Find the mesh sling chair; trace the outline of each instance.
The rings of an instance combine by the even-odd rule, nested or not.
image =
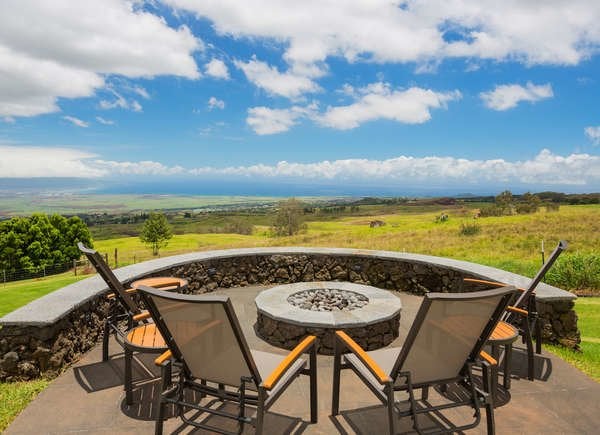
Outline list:
[[[504,346],[503,386],[508,389],[510,385],[512,344],[520,335],[527,350],[528,372],[528,379],[534,381],[534,352],[533,335],[536,339],[535,352],[541,355],[542,338],[541,329],[536,306],[535,289],[562,252],[567,249],[568,245],[566,241],[560,241],[557,246],[529,284],[525,289],[517,289],[520,293],[513,304],[508,306],[500,321],[494,330],[488,342],[492,350],[492,356],[497,360],[499,356],[499,346]],[[467,278],[463,281],[493,287],[501,287],[507,284],[496,282]]]
[[[133,401],[132,369],[133,352],[156,353],[162,353],[168,349],[165,342],[153,323],[149,313],[140,309],[131,296],[137,290],[133,289],[126,289],[116,277],[99,253],[79,242],[78,247],[86,256],[112,292],[106,296],[110,302],[109,314],[105,320],[104,327],[102,350],[102,361],[107,361],[109,357],[109,339],[111,334],[115,335],[116,340],[124,349],[125,370],[124,377],[124,386],[126,394],[126,402],[129,406]],[[163,285],[171,287],[178,282],[169,283],[165,281]]]
[[[186,410],[194,410],[201,415],[216,415],[237,422],[238,433],[242,432],[246,423],[256,427],[256,433],[262,433],[264,414],[269,408],[299,374],[310,376],[310,410],[312,423],[317,423],[317,395],[316,336],[307,336],[286,356],[250,350],[243,335],[231,302],[228,297],[215,295],[190,295],[174,294],[142,286],[138,289],[169,347],[169,351],[157,358],[157,363],[162,365],[163,378],[162,391],[156,424],[156,434],[162,434],[165,406],[170,403],[175,405],[179,416],[186,424],[218,433],[235,433],[186,416]],[[214,408],[213,400],[203,404],[185,399],[185,390],[204,396],[214,397],[216,401],[236,403],[239,411],[234,413]],[[171,387],[169,381],[172,364],[179,367],[179,381]],[[245,405],[256,406],[256,415],[253,419],[245,414]],[[305,359],[301,358],[303,353],[310,353],[309,368]]]
[[[343,331],[336,331],[332,408],[332,415],[339,414],[340,373],[342,369],[352,369],[386,407],[390,435],[395,433],[395,411],[402,417],[411,416],[414,428],[418,433],[422,432],[417,416],[424,413],[438,413],[443,410],[463,406],[471,407],[475,410],[474,421],[457,427],[443,428],[439,431],[460,431],[477,426],[481,420],[480,405],[485,406],[486,410],[488,433],[494,433],[493,402],[490,395],[491,383],[490,362],[479,360],[481,350],[515,291],[515,287],[506,287],[499,289],[459,294],[437,293],[426,294],[402,348],[389,348],[366,352]],[[438,386],[444,391],[447,385],[455,383],[461,386],[466,396],[459,400],[433,406],[427,400],[429,387]],[[473,381],[472,368],[476,363],[483,366],[483,390],[476,387]],[[408,409],[402,410],[395,400],[395,391],[408,393]],[[421,389],[421,401],[416,402],[414,389]]]

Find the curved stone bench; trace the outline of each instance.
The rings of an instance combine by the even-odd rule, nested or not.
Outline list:
[[[116,275],[125,284],[143,277],[162,275],[178,276],[189,280],[188,292],[197,293],[210,292],[217,288],[237,287],[309,281],[348,281],[393,290],[399,290],[419,294],[431,291],[464,292],[477,290],[476,286],[462,282],[466,277],[498,281],[522,287],[531,282],[529,278],[483,265],[440,257],[395,252],[332,248],[283,247],[279,248],[255,248],[197,252],[152,260],[114,270]],[[56,373],[94,345],[100,338],[103,320],[109,308],[104,295],[108,290],[105,283],[96,275],[51,293],[0,318],[0,380],[33,378],[44,372],[49,374]],[[580,341],[576,315],[573,308],[576,295],[542,283],[537,288],[538,307],[543,325],[543,340],[576,347]]]

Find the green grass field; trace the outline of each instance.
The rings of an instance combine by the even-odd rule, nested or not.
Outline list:
[[[0,284],[0,317],[28,303],[49,293],[86,277],[88,276],[74,276],[73,272],[67,272],[62,274],[44,278],[13,282],[4,284]]]

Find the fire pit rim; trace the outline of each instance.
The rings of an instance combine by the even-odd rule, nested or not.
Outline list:
[[[275,320],[304,327],[327,328],[339,328],[365,326],[392,319],[400,313],[402,306],[400,298],[389,291],[370,286],[342,281],[318,281],[314,282],[302,282],[279,285],[267,290],[262,291],[255,299],[255,303],[258,313]],[[313,289],[334,289],[352,291],[368,297],[369,303],[363,307],[349,311],[311,311],[294,306],[286,300],[289,296],[298,292]]]

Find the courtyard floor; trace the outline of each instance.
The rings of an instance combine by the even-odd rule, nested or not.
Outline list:
[[[5,433],[10,434],[116,433],[123,434],[145,434],[154,432],[154,400],[158,383],[141,365],[136,365],[135,405],[128,407],[124,404],[124,393],[122,387],[123,361],[120,347],[114,342],[111,348],[112,358],[106,362],[101,362],[101,347],[97,346],[55,380],[14,420]],[[597,433],[600,426],[600,385],[567,363],[547,352],[536,356],[536,381],[527,381],[525,354],[518,346],[513,353],[513,378],[511,391],[498,391],[499,404],[495,412],[497,434],[534,433],[554,434],[559,433]],[[344,371],[341,382],[341,415],[334,418],[330,417],[332,378],[332,356],[318,356],[318,400],[319,420],[317,424],[309,424],[308,379],[303,376],[296,380],[278,400],[267,416],[265,423],[265,434],[303,433],[312,434],[378,434],[387,432],[386,413],[372,394],[351,371]],[[255,335],[253,327],[256,320],[255,296],[266,287],[247,287],[217,291],[230,296],[250,347],[254,349],[283,354],[287,351],[270,346]],[[398,293],[403,305],[399,337],[391,346],[401,346],[420,304],[421,298],[403,293]],[[179,419],[171,418],[165,424],[165,433],[207,433],[184,426]],[[462,421],[471,417],[469,410],[463,409],[446,414],[453,420]],[[485,414],[481,424],[467,433],[485,433]],[[398,423],[403,431],[410,429],[410,420],[404,419]],[[153,369],[152,358],[144,358],[145,365]],[[435,424],[425,418],[424,425]]]

